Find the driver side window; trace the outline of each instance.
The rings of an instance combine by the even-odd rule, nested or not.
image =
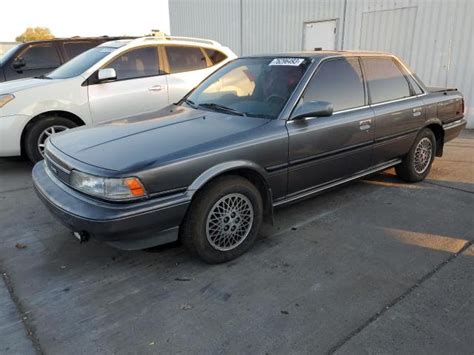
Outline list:
[[[42,44],[31,45],[18,57],[22,59],[25,64],[23,68],[24,70],[35,69],[52,69],[57,67],[61,64],[59,56],[55,47],[52,43],[46,43]]]
[[[365,105],[365,100],[364,83],[358,58],[339,58],[341,59],[327,60],[321,64],[310,81],[297,106],[309,101],[326,101],[332,103],[334,108],[334,112],[359,107]]]
[[[106,66],[106,68],[111,68],[115,69],[117,76],[117,80],[122,80],[154,76],[159,74],[159,69],[158,48],[156,47],[143,47],[129,51],[119,56]]]

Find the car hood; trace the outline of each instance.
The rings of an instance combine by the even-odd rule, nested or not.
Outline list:
[[[40,79],[30,78],[28,79],[22,79],[9,81],[0,83],[0,94],[13,94],[27,89],[31,89],[37,87],[42,87],[56,83],[64,79]]]
[[[54,147],[69,156],[86,164],[104,169],[125,172],[138,171],[187,158],[200,153],[217,149],[221,147],[242,142],[254,129],[267,123],[269,119],[246,117],[193,109],[180,106],[171,105],[153,114],[149,114],[94,126],[77,128],[51,137],[50,142]]]

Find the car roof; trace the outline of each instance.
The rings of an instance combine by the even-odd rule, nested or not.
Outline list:
[[[106,42],[100,45],[107,47],[113,47],[117,48],[122,47],[126,45],[131,47],[138,46],[146,44],[176,44],[192,46],[224,48],[221,44],[213,40],[201,38],[188,37],[174,36],[146,36],[132,39],[119,40]]]
[[[393,54],[389,53],[376,51],[366,51],[344,50],[317,50],[315,51],[305,51],[285,52],[281,53],[265,54],[244,56],[244,58],[272,57],[273,58],[287,57],[306,58],[322,59],[328,57],[335,57],[356,56],[379,55],[387,55],[391,56]]]
[[[76,36],[74,37],[56,38],[40,40],[29,41],[22,43],[17,43],[19,44],[23,44],[27,45],[32,44],[50,42],[75,41],[82,41],[87,40],[92,41],[109,41],[122,39],[126,39],[130,40],[135,38],[137,37],[125,36],[108,36],[88,37],[84,37]]]

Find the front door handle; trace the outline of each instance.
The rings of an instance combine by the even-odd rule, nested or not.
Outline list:
[[[363,120],[359,121],[360,129],[361,130],[369,130],[371,128],[372,120],[370,119],[365,119],[367,120]]]
[[[156,85],[151,87],[147,90],[154,92],[157,92],[162,90],[165,88],[161,85]]]

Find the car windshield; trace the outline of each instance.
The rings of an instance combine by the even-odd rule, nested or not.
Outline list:
[[[286,103],[309,65],[309,60],[305,58],[281,58],[262,57],[258,58],[243,58],[235,60],[214,73],[209,77],[186,98],[185,102],[195,108],[201,108],[255,117],[277,118]]]
[[[65,79],[75,77],[82,74],[92,66],[100,60],[117,49],[118,48],[106,47],[95,47],[79,55],[74,58],[50,73],[45,77],[51,79]]]
[[[21,44],[17,44],[9,49],[2,55],[0,53],[0,64],[3,64],[3,62],[6,62],[17,49]]]

